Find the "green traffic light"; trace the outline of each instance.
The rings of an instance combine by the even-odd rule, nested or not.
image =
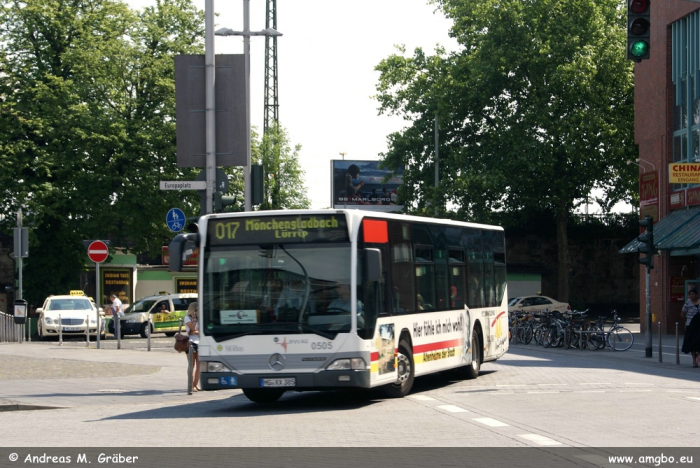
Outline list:
[[[645,41],[641,40],[633,41],[630,47],[630,53],[635,57],[642,57],[646,55],[649,50],[649,44]]]

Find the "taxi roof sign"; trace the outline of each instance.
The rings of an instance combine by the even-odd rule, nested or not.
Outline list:
[[[69,295],[74,296],[85,296],[85,293],[81,290],[71,290],[69,294]]]

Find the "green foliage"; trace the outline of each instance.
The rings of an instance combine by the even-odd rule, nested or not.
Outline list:
[[[6,0],[2,2],[3,27],[0,31],[0,165],[11,170],[0,172],[0,212],[6,216],[3,230],[8,231],[18,207],[24,207],[24,224],[33,230],[25,272],[26,298],[39,303],[46,295],[68,290],[84,266],[85,252],[82,239],[111,239],[113,247],[156,254],[170,236],[163,221],[169,207],[180,206],[191,217],[199,212],[199,199],[195,193],[160,192],[159,180],[194,180],[194,171],[178,169],[175,162],[175,138],[174,55],[202,53],[203,13],[194,8],[189,0],[158,0],[155,5],[137,13],[118,0],[79,0],[68,2],[56,0]]]
[[[565,262],[567,217],[595,188],[604,190],[603,207],[609,210],[618,200],[630,200],[637,185],[636,171],[625,163],[636,155],[633,137],[633,72],[631,63],[625,58],[625,9],[623,0],[432,0],[454,22],[450,32],[460,45],[459,51],[449,54],[438,48],[432,57],[417,49],[412,57],[394,55],[381,61],[376,68],[380,73],[377,96],[381,112],[402,115],[412,123],[408,128],[389,136],[389,148],[383,159],[389,169],[405,165],[403,199],[412,200],[408,211],[425,213],[429,202],[436,201],[448,217],[492,223],[496,213],[530,213],[546,211],[556,214],[560,243],[560,262]],[[434,116],[439,115],[440,185],[434,190]]]
[[[253,159],[263,166],[264,181],[263,194],[263,203],[259,206],[259,210],[294,209],[304,209],[310,207],[310,202],[306,194],[303,182],[304,172],[299,165],[299,152],[302,146],[296,145],[293,149],[290,145],[289,137],[286,130],[277,123],[262,136],[262,141],[255,141]]]

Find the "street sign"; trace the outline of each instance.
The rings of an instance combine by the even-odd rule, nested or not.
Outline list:
[[[109,249],[105,243],[99,240],[97,240],[92,242],[88,248],[88,255],[91,261],[96,263],[100,263],[104,262],[107,258],[109,253]]]
[[[179,232],[184,228],[186,220],[185,216],[183,211],[177,208],[173,208],[169,210],[166,216],[166,222],[170,230],[174,232]]]
[[[160,181],[160,190],[206,190],[206,181]]]

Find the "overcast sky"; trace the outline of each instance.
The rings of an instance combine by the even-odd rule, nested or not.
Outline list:
[[[395,52],[394,45],[405,45],[408,53],[419,46],[432,55],[437,43],[451,50],[456,47],[456,42],[448,37],[450,22],[425,0],[277,0],[277,29],[284,35],[278,39],[278,89],[280,122],[288,130],[292,145],[301,144],[300,159],[312,208],[330,207],[330,160],[342,158],[339,153],[346,152],[346,159],[373,160],[386,150],[386,136],[406,125],[400,118],[377,115],[378,102],[372,98],[379,74],[373,70],[380,61]],[[264,103],[264,37],[252,37],[251,42],[251,124],[262,131]],[[243,30],[243,0],[214,0],[217,29],[221,27]],[[250,0],[250,29],[256,31],[264,29],[266,0]],[[215,53],[243,53],[243,39],[239,37],[216,37]],[[155,4],[155,0],[127,0],[135,8]],[[196,6],[204,10],[204,0],[194,0]]]

